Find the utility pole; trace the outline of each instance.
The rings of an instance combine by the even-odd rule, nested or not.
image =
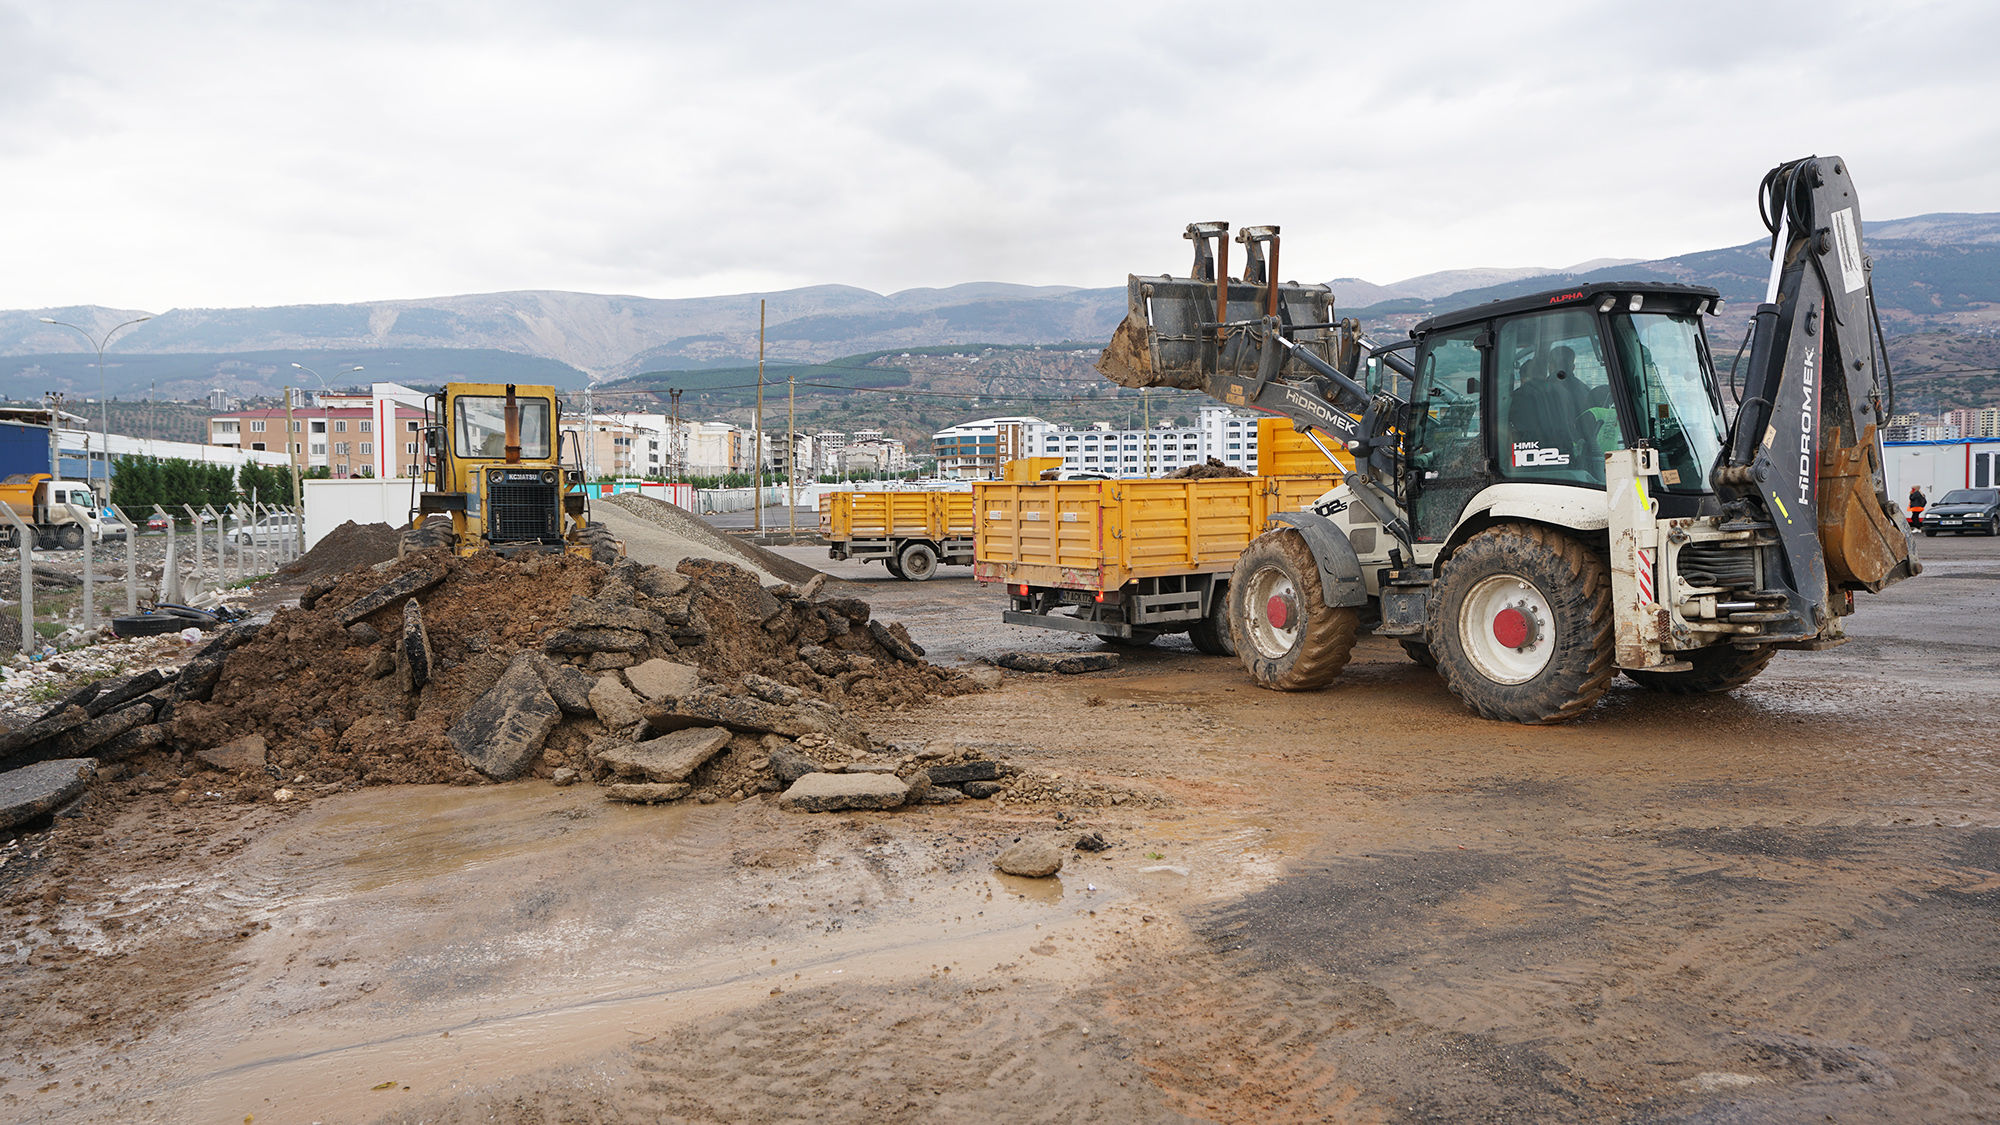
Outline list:
[[[1142,414],[1144,429],[1142,440],[1142,454],[1145,476],[1149,477],[1153,476],[1153,433],[1150,423],[1150,403],[1149,390],[1142,388]]]
[[[302,443],[292,441],[294,423],[293,418],[293,395],[291,387],[287,386],[284,389],[287,427],[286,435],[291,472],[293,509],[298,512],[302,507],[302,501],[298,449]],[[218,552],[218,566],[220,557]]]
[[[788,413],[787,446],[788,508],[789,528],[792,541],[796,543],[796,498],[797,484],[796,461],[798,449],[795,408],[796,365],[788,372]]]
[[[760,533],[763,529],[762,498],[762,455],[764,436],[763,407],[765,368],[765,299],[760,299],[759,353],[758,358],[758,381],[756,393],[755,420],[756,435],[754,444],[753,495],[754,529]]]
[[[60,392],[51,391],[45,393],[49,408],[49,438],[50,472],[55,479],[62,479],[63,475],[59,461],[59,430],[63,396]]]

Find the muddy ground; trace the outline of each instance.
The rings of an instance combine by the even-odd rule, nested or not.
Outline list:
[[[1993,736],[2000,669],[2000,543],[1926,540],[1931,573],[1865,605],[1845,649],[1782,656],[1737,695],[1686,700],[1621,688],[1583,722],[1540,730],[1477,721],[1392,644],[1367,638],[1334,688],[1294,697],[1254,689],[1236,666],[1169,638],[1100,675],[1009,675],[1002,689],[867,716],[878,741],[970,743],[1075,783],[1074,793],[1143,793],[1143,801],[950,805],[877,813],[786,814],[764,799],[653,808],[611,805],[589,786],[389,786],[290,804],[172,803],[162,778],[124,778],[74,816],[0,849],[0,1119],[69,1122],[1493,1121],[1768,1122],[1981,1121],[2000,1116],[2000,798]],[[950,567],[929,584],[898,583],[873,567],[826,564],[945,663],[1014,648],[1096,650],[1089,640],[997,625],[999,596]],[[1071,856],[1056,880],[999,876],[991,857],[1029,834],[1068,843],[1089,831],[1113,846]]]

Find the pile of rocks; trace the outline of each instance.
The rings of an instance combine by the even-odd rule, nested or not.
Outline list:
[[[304,794],[370,784],[506,780],[523,776],[600,781],[637,800],[714,799],[779,789],[779,766],[795,755],[826,771],[870,752],[866,713],[980,689],[974,678],[929,664],[903,627],[875,620],[865,601],[824,595],[824,580],[766,588],[748,571],[724,562],[691,558],[672,570],[623,561],[611,566],[568,555],[458,557],[435,551],[317,581],[264,626],[227,628],[175,674],[159,670],[94,684],[0,741],[1,765],[86,756],[111,759],[151,750],[188,755],[238,776],[234,797],[261,800],[282,786]]]

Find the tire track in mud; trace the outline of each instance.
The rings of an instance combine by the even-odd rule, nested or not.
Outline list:
[[[1327,859],[1194,920],[1202,951],[1130,965],[1092,991],[1122,1027],[1173,1027],[1174,1033],[1141,1044],[1138,1057],[1181,1110],[1225,1121],[1633,1121],[1780,1120],[1977,1120],[2000,1099],[2000,1034],[2000,833],[1915,830],[1681,830],[1605,843],[1599,855],[1408,848]]]

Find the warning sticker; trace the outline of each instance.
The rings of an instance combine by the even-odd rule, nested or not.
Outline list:
[[[1860,241],[1853,208],[1849,207],[1835,212],[1832,217],[1832,231],[1845,293],[1852,293],[1863,287],[1866,280],[1859,250]]]
[[[1570,456],[1559,448],[1553,447],[1543,448],[1539,442],[1516,442],[1512,448],[1512,463],[1514,467],[1540,467],[1563,466],[1570,464]]]

